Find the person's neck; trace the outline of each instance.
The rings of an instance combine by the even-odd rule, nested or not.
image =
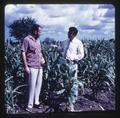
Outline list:
[[[37,37],[33,34],[31,34],[34,39],[37,40]]]
[[[75,37],[71,39],[69,37],[70,42],[74,40]]]

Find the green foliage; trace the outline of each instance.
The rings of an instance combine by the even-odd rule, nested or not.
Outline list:
[[[5,108],[7,113],[16,113],[17,111],[17,97],[19,94],[23,94],[23,93],[22,89],[20,92],[20,89],[25,87],[26,85],[22,82],[24,81],[23,78],[23,69],[20,57],[20,46],[18,45],[15,47],[14,48],[11,44],[5,46],[5,58],[4,56],[5,60]],[[20,82],[16,82],[20,78],[22,78],[18,81]]]
[[[115,58],[114,53],[115,55],[114,48],[114,43],[111,44],[109,41],[101,40],[97,40],[99,41],[88,41],[84,44],[86,44],[86,55],[84,59],[79,63],[79,67],[83,70],[78,74],[82,75],[81,80],[82,78],[85,82],[86,86],[87,87],[91,89],[92,89],[94,99],[95,98],[96,98],[99,91],[102,90],[113,89],[111,88],[115,86],[114,80],[115,78]],[[83,66],[82,64],[83,62]],[[84,73],[81,73],[82,72]]]
[[[92,90],[92,94],[94,98],[97,98],[98,93],[102,90],[110,90],[114,89],[115,85],[114,81],[115,79],[115,56],[114,58],[115,53],[114,46],[114,42],[111,42],[103,40],[95,40],[97,41],[85,40],[87,41],[82,41],[84,42],[85,52],[85,56],[82,60],[78,62],[78,76],[79,90],[83,92],[84,93],[85,88]],[[41,98],[44,102],[49,101],[49,103],[53,103],[50,100],[56,96],[64,98],[67,98],[68,92],[70,89],[70,85],[71,87],[70,81],[66,78],[68,78],[68,65],[66,64],[60,64],[58,59],[62,58],[60,53],[59,52],[56,47],[52,47],[49,45],[53,44],[60,45],[60,42],[53,41],[48,43],[46,42],[42,42],[42,49],[43,55],[45,59],[45,63],[43,66],[44,71],[43,72],[43,84],[41,94]],[[18,100],[17,96],[20,94],[24,94],[23,90],[25,85],[23,73],[23,68],[21,59],[20,54],[20,47],[19,45],[15,46],[8,45],[6,46],[5,47],[5,99],[7,112],[16,112],[17,100]],[[17,83],[16,85],[16,81],[18,81]]]
[[[33,19],[29,17],[25,18],[23,18],[16,20],[8,26],[10,30],[9,32],[11,37],[12,36],[16,38],[14,39],[18,39],[16,40],[20,41],[26,36],[29,34],[30,34],[30,30],[34,23],[35,24],[36,23],[35,19]]]

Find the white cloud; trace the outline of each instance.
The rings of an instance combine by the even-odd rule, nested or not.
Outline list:
[[[110,30],[115,29],[115,27],[114,23],[106,23],[108,24],[104,27],[102,28],[105,30]]]
[[[103,8],[105,9],[101,8],[100,9],[96,9],[94,12],[94,18],[95,16],[97,20],[98,19],[104,16],[107,11],[109,10],[107,9]]]
[[[115,27],[114,28],[115,20],[114,16],[109,19],[109,23],[107,23],[107,21],[108,19],[104,17],[108,10],[108,8],[99,8],[100,4],[80,4],[82,5],[76,4],[18,4],[16,5],[10,4],[5,7],[5,24],[6,26],[10,23],[17,19],[28,16],[33,18],[37,20],[37,24],[38,23],[45,26],[45,27],[50,26],[54,27],[58,26],[64,27],[63,28],[61,32],[66,32],[70,26],[74,26],[78,27],[83,26],[100,26],[102,31],[100,32],[107,32],[114,31]],[[93,29],[89,30],[84,30],[83,32],[91,33],[95,32],[97,32]],[[51,33],[57,30],[54,29],[54,31],[51,31]],[[48,29],[47,32],[49,32],[50,33]],[[44,34],[45,36],[45,33]]]
[[[85,32],[90,33],[94,33],[96,31],[93,29],[89,30],[80,30],[80,32],[87,33]]]

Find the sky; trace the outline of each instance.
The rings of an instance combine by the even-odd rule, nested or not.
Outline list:
[[[115,38],[115,9],[113,5],[111,4],[9,4],[5,6],[5,39],[10,38],[9,31],[9,27],[8,29],[9,24],[13,22],[15,20],[22,18],[30,17],[36,20],[36,22],[44,27],[41,35],[40,39],[43,40],[47,37],[52,38],[56,40],[62,40],[60,41],[67,39],[67,34],[69,27],[73,26],[77,28],[79,32],[77,36],[77,38],[82,39],[106,39]]]

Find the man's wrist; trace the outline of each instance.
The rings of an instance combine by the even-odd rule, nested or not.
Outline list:
[[[25,68],[25,69],[29,67],[27,65],[23,67]]]
[[[74,63],[78,63],[79,60],[75,59],[74,62]]]

